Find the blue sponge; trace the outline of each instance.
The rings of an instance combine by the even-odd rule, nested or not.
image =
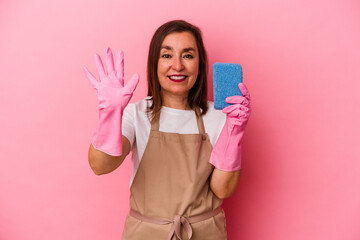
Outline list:
[[[213,79],[214,101],[214,105],[215,109],[222,109],[230,105],[224,101],[227,97],[237,95],[242,95],[239,89],[238,85],[242,80],[242,68],[240,64],[232,63],[213,63]]]

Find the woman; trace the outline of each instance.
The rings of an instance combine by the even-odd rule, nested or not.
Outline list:
[[[136,103],[127,105],[139,81],[139,77],[136,73],[124,87],[123,74],[123,52],[119,52],[114,66],[113,57],[110,49],[106,49],[106,73],[99,56],[95,54],[95,60],[100,77],[99,82],[85,67],[85,73],[98,94],[100,118],[89,151],[89,160],[91,167],[96,174],[103,174],[111,172],[119,166],[131,150],[134,170],[131,182],[130,211],[126,220],[122,239],[227,239],[225,215],[221,207],[222,199],[229,197],[235,190],[240,178],[241,148],[241,139],[250,113],[249,96],[244,84],[238,85],[244,96],[234,96],[227,99],[232,105],[220,111],[214,109],[213,103],[207,101],[207,58],[200,31],[198,28],[184,21],[178,20],[165,23],[157,29],[150,44],[148,60],[148,97]]]

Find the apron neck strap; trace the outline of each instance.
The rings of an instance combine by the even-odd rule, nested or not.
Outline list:
[[[200,113],[200,109],[199,108],[195,108],[195,114],[197,119],[197,123],[198,129],[200,134],[205,134],[205,129],[202,117]],[[160,113],[157,118],[152,119],[151,124],[151,130],[159,131],[159,127],[160,115]]]
[[[200,110],[199,108],[195,108],[195,112],[197,120],[197,124],[198,128],[200,134],[205,134],[205,129],[203,121]]]

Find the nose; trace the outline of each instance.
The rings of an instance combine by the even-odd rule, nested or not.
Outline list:
[[[184,67],[181,57],[175,57],[173,58],[172,67],[173,69],[179,72],[184,69]]]

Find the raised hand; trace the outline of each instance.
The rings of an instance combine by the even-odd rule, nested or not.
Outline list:
[[[233,96],[226,98],[226,102],[234,105],[231,105],[223,109],[223,112],[227,114],[228,127],[232,127],[237,126],[243,128],[245,128],[246,125],[250,116],[251,111],[250,104],[250,96],[248,91],[246,87],[242,82],[238,86],[243,96]]]
[[[85,66],[84,69],[86,75],[93,87],[97,90],[97,94],[99,102],[100,110],[105,109],[110,110],[121,107],[122,111],[124,109],[130,100],[137,85],[139,81],[139,74],[134,74],[125,87],[124,84],[124,55],[122,51],[118,51],[117,55],[116,64],[116,69],[114,66],[113,56],[110,48],[106,48],[106,59],[107,73],[106,73],[101,59],[99,55],[97,54],[94,55],[96,66],[101,80],[97,80],[92,73],[91,74]]]
[[[99,122],[98,124],[92,140],[92,145],[99,150],[113,156],[118,156],[122,155],[122,115],[125,108],[129,102],[139,81],[139,74],[134,74],[128,83],[124,87],[124,55],[122,51],[118,52],[116,61],[114,66],[113,56],[110,48],[106,48],[106,61],[107,71],[106,73],[99,54],[95,54],[95,61],[99,76],[100,79],[98,81],[91,72],[85,67],[84,68],[85,74],[93,87],[97,90],[97,95],[99,103]]]
[[[225,124],[215,145],[212,151],[209,162],[217,168],[224,171],[230,171],[228,172],[236,171],[241,169],[241,142],[245,129],[247,123],[251,112],[250,103],[250,96],[248,91],[244,84],[240,82],[239,88],[243,96],[232,96],[225,99],[227,103],[233,104],[223,109],[223,112],[227,114]]]

